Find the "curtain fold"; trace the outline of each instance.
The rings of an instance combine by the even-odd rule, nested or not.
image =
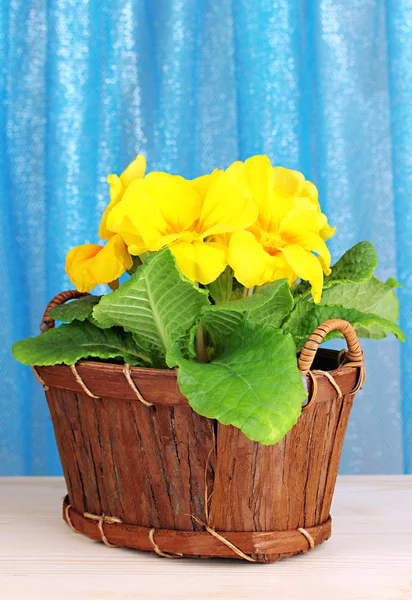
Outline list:
[[[70,285],[64,271],[65,255],[72,245],[97,241],[97,226],[108,199],[107,174],[121,171],[140,151],[147,156],[149,170],[167,170],[190,178],[257,153],[267,153],[274,163],[303,171],[319,188],[322,207],[338,230],[330,245],[334,259],[359,240],[370,239],[380,254],[379,278],[396,277],[401,281],[402,326],[408,338],[404,346],[390,338],[380,342],[364,341],[368,373],[365,389],[357,396],[343,453],[342,473],[412,473],[412,373],[409,367],[412,321],[412,6],[410,0],[320,0],[314,3],[297,0],[191,0],[109,0],[103,3],[98,0],[4,0],[0,7],[0,271],[2,343],[0,347],[0,474],[57,474],[61,472],[44,394],[29,369],[14,362],[10,350],[12,342],[27,335],[35,335],[44,307],[52,296]]]

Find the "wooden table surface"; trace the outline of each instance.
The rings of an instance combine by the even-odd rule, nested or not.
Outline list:
[[[412,599],[412,476],[340,476],[332,509],[333,535],[329,541],[305,555],[295,557],[270,565],[259,565],[226,560],[165,559],[146,553],[124,549],[112,549],[71,532],[61,518],[61,500],[66,491],[62,478],[0,478],[0,598],[7,600],[25,599],[29,600],[144,599],[294,600],[377,599]]]

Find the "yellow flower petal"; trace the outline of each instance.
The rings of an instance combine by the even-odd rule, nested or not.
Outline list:
[[[256,205],[251,198],[246,187],[239,182],[236,178],[226,172],[220,172],[216,176],[204,200],[198,225],[197,224],[196,229],[204,238],[208,236],[235,231],[249,226],[255,221],[258,215],[258,210]]]
[[[227,170],[236,180],[247,187],[259,210],[258,220],[249,227],[249,232],[233,232],[229,247],[229,263],[235,271],[236,278],[247,287],[286,277],[291,284],[299,277],[309,280],[312,285],[314,298],[319,302],[323,283],[323,271],[330,274],[330,253],[324,242],[335,232],[328,226],[326,216],[322,214],[318,199],[318,191],[312,182],[306,180],[302,173],[280,167],[272,168],[268,156],[253,156],[244,163],[236,162]]]
[[[324,241],[326,241],[331,238],[334,234],[336,230],[336,227],[330,227],[328,223],[321,229],[320,234],[320,235]]]
[[[193,188],[195,189],[202,199],[204,199],[210,187],[214,181],[216,177],[220,171],[216,168],[212,173],[201,176],[194,179],[190,182]]]
[[[215,242],[211,242],[193,241],[192,243],[185,241],[178,241],[170,247],[176,259],[177,265],[185,277],[193,281],[196,281],[204,285],[208,284],[217,279],[227,266],[227,247],[223,244]]]
[[[195,221],[199,218],[201,203],[201,198],[188,181],[179,176],[173,176],[166,173],[150,173],[143,179],[132,182],[124,193],[122,201],[115,206],[108,217],[108,225],[111,230],[123,233],[125,232],[135,235],[140,235],[148,249],[154,251],[172,243],[190,230]],[[128,223],[132,225],[132,229]]]
[[[282,193],[292,196],[296,196],[299,195],[299,191],[302,185],[305,181],[305,178],[303,174],[297,171],[277,166],[273,168],[273,187]]]
[[[105,210],[102,217],[98,233],[101,239],[107,240],[114,235],[107,227],[107,223],[108,217],[111,211],[116,204],[121,200],[124,190],[123,184],[120,179],[117,175],[112,174],[108,176],[107,181],[110,186],[110,201]]]
[[[306,210],[311,209],[317,212],[320,218],[317,224],[320,225],[319,234],[324,241],[326,241],[332,237],[336,231],[336,227],[330,227],[327,221],[326,216],[321,213],[320,206],[312,203],[310,199],[306,198],[295,198],[295,208],[301,210]]]
[[[111,211],[118,203],[122,198],[124,191],[129,184],[136,179],[143,178],[146,166],[146,158],[142,155],[138,155],[135,160],[131,162],[119,178],[117,175],[112,174],[107,177],[107,181],[110,186],[110,201],[103,214],[99,230],[99,236],[103,239],[108,240],[114,233],[107,228],[107,222],[108,216]]]
[[[279,227],[279,233],[284,237],[299,235],[306,232],[318,233],[327,223],[326,216],[313,208],[306,209],[296,208],[286,214],[282,220]]]
[[[306,198],[310,199],[311,203],[315,206],[320,209],[318,197],[318,191],[316,187],[311,181],[305,180],[301,185],[298,192],[297,196],[299,197]]]
[[[128,233],[122,233],[120,234],[128,248],[129,253],[134,256],[138,256],[141,254],[145,253],[148,249],[144,243],[143,239],[140,236]]]
[[[284,256],[279,252],[272,256],[267,252],[250,231],[237,231],[232,234],[229,247],[228,262],[234,272],[236,279],[243,285],[248,288],[263,284],[280,279],[288,279],[290,286],[296,281],[296,276]]]
[[[283,189],[280,191],[274,187],[274,170],[271,165],[269,157],[265,155],[257,155],[251,157],[244,162],[236,161],[227,169],[227,173],[232,174],[239,182],[247,187],[252,198],[256,204],[259,212],[258,219],[255,224],[251,227],[252,231],[260,229],[267,231],[275,231],[285,214],[286,214],[295,207],[295,199],[291,196]]]
[[[268,230],[272,219],[272,215],[275,207],[274,202],[273,175],[273,170],[269,158],[264,155],[256,155],[246,160],[244,165],[246,181],[252,198],[257,205],[259,212],[258,220],[262,228]]]
[[[330,267],[330,261],[329,263],[324,260],[322,256],[317,256],[317,257],[321,265],[324,275],[325,275],[327,276],[331,274],[332,270]]]
[[[191,229],[192,226],[199,217],[201,210],[201,198],[199,194],[193,187],[190,182],[186,180],[182,177],[165,173],[150,173],[145,179],[147,193],[152,199],[155,205],[160,211],[163,217],[168,224],[169,228],[169,233],[180,233]]]
[[[280,167],[273,167],[273,182],[275,189],[281,192],[295,197],[306,198],[310,200],[312,205],[319,207],[318,196],[318,191],[315,185],[311,182],[305,179],[304,175],[297,171]]]
[[[330,252],[325,243],[320,236],[309,231],[308,231],[292,236],[293,235],[288,236],[289,243],[293,245],[297,245],[307,250],[317,253],[321,259],[321,264],[326,275],[330,274],[330,268],[331,257]]]
[[[273,195],[273,204],[271,212],[271,219],[269,224],[266,230],[270,232],[277,232],[282,221],[287,214],[296,208],[296,199],[291,196],[282,193],[275,189],[274,188]]]
[[[136,156],[135,160],[130,163],[122,173],[120,176],[121,181],[125,188],[134,180],[143,178],[146,168],[146,157],[140,154]]]
[[[279,223],[288,212],[293,209],[293,201],[296,208],[314,208],[319,213],[321,212],[318,197],[318,191],[315,185],[311,182],[305,179],[303,174],[299,172],[281,167],[273,167],[273,179],[275,202],[277,213],[277,223]]]
[[[124,272],[132,267],[133,261],[121,236],[115,234],[107,243],[103,248],[103,250],[96,255],[91,266],[91,270],[96,279],[96,283],[107,283],[113,281],[122,275]]]
[[[315,303],[319,303],[321,298],[323,285],[323,271],[319,260],[309,251],[297,245],[290,245],[280,249],[282,253],[293,270],[301,279],[309,281],[312,287],[312,293]]]
[[[121,236],[116,234],[107,243],[104,247],[94,244],[87,244],[75,247],[68,254],[66,260],[66,271],[70,279],[79,291],[83,292],[92,290],[97,284],[103,284],[115,281],[119,277],[128,269],[132,267],[133,261]]]
[[[83,260],[91,258],[95,256],[98,252],[102,250],[103,246],[95,244],[84,244],[75,247],[71,249],[68,253],[66,257],[66,271],[67,271]]]
[[[274,280],[274,277],[277,265],[277,261],[275,257],[271,256],[265,251],[263,247],[256,239],[251,232],[245,231],[238,231],[232,234],[229,247],[228,258],[228,262],[234,271],[235,278],[243,285],[248,288],[258,285],[262,285],[267,282]],[[281,275],[279,278],[286,277]]]

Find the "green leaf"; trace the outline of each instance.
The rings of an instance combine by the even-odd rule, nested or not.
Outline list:
[[[232,293],[233,279],[233,271],[228,265],[221,275],[213,282],[207,285],[210,294],[214,301],[218,303],[228,301],[230,298]]]
[[[91,357],[97,357],[101,359],[120,359],[124,362],[135,364],[150,360],[145,356],[141,354],[135,344],[131,335],[126,333],[121,328],[114,328],[102,330],[86,320],[82,323],[76,320],[71,323],[50,330],[36,337],[23,339],[15,343],[12,350],[15,358],[22,363],[31,366],[46,366],[64,363],[68,365],[75,364],[78,360]]]
[[[372,244],[366,240],[358,243],[350,249],[333,265],[331,274],[325,278],[325,288],[338,280],[345,282],[360,283],[366,281],[371,278],[377,266],[378,262],[377,254]]]
[[[201,316],[201,320],[204,324],[208,333],[211,337],[212,341],[216,344],[226,337],[231,335],[234,330],[243,322],[245,317],[244,313],[240,312],[226,310],[212,311],[204,310]]]
[[[98,305],[94,308],[93,315],[99,325],[104,327],[117,325],[132,333],[137,346],[148,353],[157,364],[164,359],[167,349],[176,341],[187,346],[190,330],[196,321],[202,308],[209,303],[207,291],[197,288],[194,283],[184,278],[177,266],[170,250],[166,249],[153,255],[117,290],[103,297]]]
[[[178,365],[178,381],[181,392],[187,397],[190,404],[195,411],[204,416],[216,419],[225,425],[230,424],[240,428],[246,436],[252,440],[267,444],[277,443],[295,424],[300,414],[302,403],[306,396],[296,359],[296,349],[291,337],[283,334],[281,330],[265,325],[244,322],[232,332],[231,336],[224,339],[216,349],[216,354],[211,363],[200,363],[184,359],[177,344],[168,355],[168,362],[170,366]]]
[[[49,312],[52,319],[66,323],[68,323],[74,320],[84,321],[91,316],[94,307],[100,300],[101,296],[88,295],[54,307]]]
[[[399,340],[404,341],[404,335],[399,326],[389,320],[372,313],[365,313],[353,308],[346,308],[340,305],[316,305],[305,300],[300,300],[296,305],[289,319],[284,325],[284,331],[292,335],[298,348],[302,347],[314,329],[327,320],[337,318],[343,319],[349,321],[358,331],[361,327],[362,332],[366,332],[365,337],[374,337],[374,327],[379,327],[380,337],[393,333]]]
[[[336,284],[325,291],[322,297],[321,304],[331,305],[338,304],[346,308],[354,308],[366,313],[372,313],[394,322],[398,321],[399,315],[399,302],[394,289],[401,286],[394,279],[390,279],[385,283],[373,277],[371,279],[359,284],[348,283],[342,284]]]
[[[273,327],[280,327],[283,321],[293,308],[294,301],[287,280],[280,280],[265,285],[256,289],[256,292],[250,297],[244,300],[262,297],[262,303],[251,310],[247,315],[253,322],[270,324]]]
[[[325,279],[324,288],[320,305],[317,309],[309,295],[309,290],[305,290],[305,281],[295,289],[296,306],[285,326],[285,330],[293,334],[298,347],[302,345],[313,330],[324,321],[331,318],[342,318],[348,320],[355,328],[359,337],[380,339],[391,333],[403,341],[404,336],[401,330],[395,323],[399,316],[399,303],[393,288],[400,286],[393,278],[384,283],[373,277],[373,273],[377,265],[377,255],[372,245],[368,242],[360,242],[346,252],[338,262],[333,266],[331,275]],[[336,332],[332,332],[326,339],[341,336]]]
[[[257,287],[253,295],[207,307],[202,312],[202,319],[213,340],[217,342],[228,335],[244,320],[257,323],[266,323],[276,328],[280,326],[293,307],[293,300],[287,280],[283,279]]]
[[[325,278],[323,289],[325,290],[333,285],[338,281],[342,283],[361,283],[371,278],[378,263],[377,254],[372,244],[366,240],[358,243],[350,249],[344,253],[342,257],[331,267],[332,271],[330,275]],[[305,281],[298,283],[294,290],[294,296],[307,295],[310,293],[310,284]]]

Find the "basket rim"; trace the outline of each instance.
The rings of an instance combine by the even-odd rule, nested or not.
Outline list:
[[[81,379],[95,397],[111,398],[116,400],[135,401],[139,400],[125,377],[123,364],[88,360],[81,360],[76,365],[76,370]],[[181,393],[177,381],[178,373],[176,369],[160,369],[132,366],[129,371],[134,383],[143,397],[149,402],[156,405],[174,405],[189,406],[187,398]],[[84,387],[80,385],[69,366],[60,364],[51,366],[37,366],[36,371],[40,376],[44,385],[48,387],[68,390],[85,395]],[[327,376],[320,371],[315,371],[305,376],[309,397],[313,391],[313,382],[316,381],[318,392],[314,403],[336,399],[336,391]],[[342,365],[327,372],[338,384],[344,394],[352,394],[358,379],[358,368],[353,365]],[[323,349],[329,355],[337,356],[338,351]]]

